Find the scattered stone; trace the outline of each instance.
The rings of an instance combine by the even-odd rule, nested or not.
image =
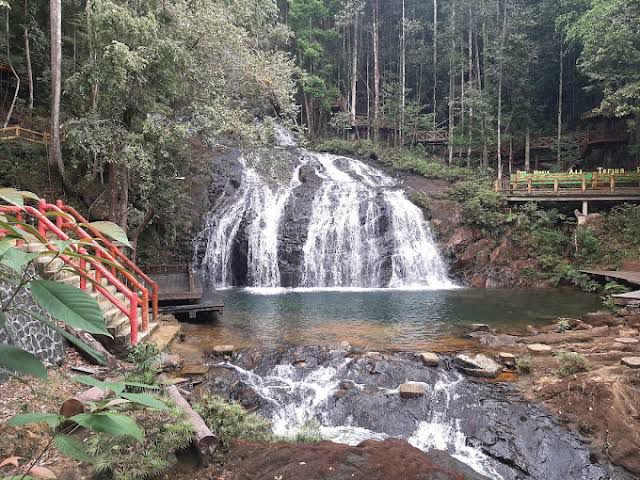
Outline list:
[[[529,333],[532,335],[537,335],[540,333],[538,329],[537,329],[531,325],[527,325],[526,329],[528,333]]]
[[[414,383],[405,383],[400,385],[399,389],[399,393],[401,398],[406,399],[418,398],[425,395],[426,391],[426,388],[424,384]]]
[[[514,367],[516,362],[516,358],[513,354],[505,352],[500,352],[498,355],[499,359],[503,365],[510,367]]]
[[[341,348],[345,349],[346,350],[350,350],[351,348],[351,344],[347,341],[345,340],[340,343]]]
[[[469,328],[471,332],[488,332],[490,331],[490,327],[486,324],[476,323],[472,323],[474,324],[470,324]]]
[[[209,369],[208,365],[200,364],[190,364],[185,366],[180,370],[180,374],[185,376],[194,375],[204,375],[208,373]]]
[[[570,331],[562,333],[551,333],[541,334],[531,337],[524,337],[523,340],[525,343],[548,344],[558,344],[570,342],[586,342],[591,341],[594,336],[597,336],[597,327],[590,330]],[[608,326],[603,328],[607,328],[608,333]]]
[[[618,334],[622,337],[633,337],[637,336],[639,332],[637,329],[633,328],[621,328]]]
[[[482,354],[479,354],[474,357],[464,354],[460,354],[455,357],[454,362],[459,369],[472,376],[495,378],[502,370],[502,366],[490,358]]]
[[[621,363],[626,366],[630,368],[636,369],[640,369],[640,357],[625,357],[621,359]]]
[[[624,344],[629,345],[635,345],[639,343],[640,343],[638,339],[626,337],[618,337],[620,338],[615,338],[615,342]]]
[[[552,348],[550,346],[542,344],[531,344],[527,346],[527,349],[531,352],[535,354],[543,354],[551,352]]]
[[[433,367],[437,367],[439,363],[439,356],[432,352],[424,352],[420,354],[420,357],[422,361],[425,366]]]
[[[235,346],[231,345],[217,345],[213,347],[213,351],[217,354],[226,355],[232,355],[235,350]]]

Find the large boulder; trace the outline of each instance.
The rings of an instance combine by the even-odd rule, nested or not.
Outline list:
[[[454,361],[457,368],[458,368],[467,374],[472,376],[494,378],[502,371],[502,366],[490,358],[482,354],[479,354],[474,357],[466,354],[460,354],[455,357]]]

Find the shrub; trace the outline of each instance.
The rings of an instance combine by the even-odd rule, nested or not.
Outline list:
[[[204,395],[194,407],[209,427],[218,437],[224,449],[228,449],[233,439],[241,438],[264,442],[271,442],[274,438],[271,429],[271,422],[256,414],[250,413],[237,402],[230,402],[216,395]]]
[[[139,480],[154,477],[172,468],[178,462],[175,452],[188,446],[193,434],[193,428],[184,417],[183,413],[176,408],[164,411],[154,410],[139,410],[134,413],[135,419],[139,426],[143,428],[145,435],[142,442],[128,436],[115,436],[99,433],[91,436],[86,442],[87,451],[96,457],[95,466],[97,473],[108,473],[116,480]]]
[[[157,385],[156,377],[160,370],[157,368],[160,352],[155,344],[145,342],[137,345],[129,355],[128,360],[135,366],[125,374],[125,382],[139,383],[149,385]]]
[[[558,332],[563,333],[571,329],[569,322],[567,319],[559,319],[556,324]]]
[[[590,368],[588,361],[583,355],[576,352],[560,352],[557,356],[560,366],[557,372],[561,377],[564,377],[586,371]]]
[[[317,420],[313,419],[311,420],[307,420],[301,427],[295,438],[295,443],[316,443],[321,441],[322,439],[320,428],[321,426]]]
[[[519,357],[516,361],[516,366],[518,370],[521,374],[527,374],[531,373],[531,357],[527,356]]]

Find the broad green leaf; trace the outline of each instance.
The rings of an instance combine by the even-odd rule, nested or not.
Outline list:
[[[36,302],[52,316],[75,329],[94,334],[99,334],[111,337],[105,326],[103,315],[95,299],[85,292],[73,286],[48,280],[33,280],[31,284],[31,291]]]
[[[124,382],[125,385],[128,386],[152,390],[159,390],[160,388],[159,386],[140,383],[134,382]]]
[[[0,240],[0,256],[2,256],[9,248],[13,247],[12,241],[4,239],[6,240]]]
[[[35,194],[29,191],[19,191],[19,194],[24,198],[26,198],[34,200],[39,200],[39,197]]]
[[[15,371],[32,375],[39,378],[47,378],[47,370],[40,360],[32,354],[21,349],[7,345],[0,345],[0,366],[10,371]]]
[[[119,395],[123,398],[135,403],[148,407],[161,410],[167,410],[168,408],[166,404],[158,399],[150,395],[144,394],[128,393],[124,392]]]
[[[110,390],[118,395],[125,390],[125,383],[111,382],[104,382],[89,376],[85,375],[73,376],[73,380],[83,384],[95,387],[105,391]]]
[[[38,423],[47,423],[52,428],[56,428],[64,419],[64,417],[60,415],[52,413],[43,413],[34,412],[30,413],[16,415],[9,420],[7,424],[12,427],[17,427],[29,424]]]
[[[76,337],[72,335],[65,330],[54,323],[37,314],[32,311],[21,309],[18,310],[28,315],[62,335],[65,339],[95,359],[99,363],[103,365],[107,363],[104,355],[83,342]]]
[[[124,415],[112,413],[105,413],[89,414],[86,413],[72,416],[70,419],[83,427],[96,432],[106,433],[111,435],[124,436],[130,436],[140,441],[143,439],[143,432],[133,419]]]
[[[3,328],[6,322],[6,316],[5,312],[0,310],[0,328]]]
[[[98,221],[87,224],[97,230],[101,233],[109,237],[114,240],[118,241],[131,248],[129,241],[125,232],[121,227],[116,224],[112,222],[104,221]]]
[[[83,445],[79,441],[68,435],[61,434],[55,437],[54,441],[54,445],[57,450],[64,455],[79,461],[90,463],[92,463],[94,460],[87,452]]]
[[[24,204],[23,197],[19,191],[13,188],[0,188],[0,199],[1,199],[8,203],[22,207]]]
[[[0,264],[1,264],[17,272],[21,273],[26,265],[27,265],[38,257],[40,253],[29,253],[15,247],[11,247],[5,251],[0,258]]]
[[[35,480],[32,476],[19,474],[21,475],[10,476],[8,477],[2,477],[0,480]],[[1,2],[0,5],[1,7]]]

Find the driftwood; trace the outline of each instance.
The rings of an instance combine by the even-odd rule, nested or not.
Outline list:
[[[164,387],[166,394],[174,400],[176,404],[186,415],[189,422],[194,428],[193,442],[202,456],[215,450],[218,440],[205,423],[198,413],[194,411],[175,385],[169,385]]]
[[[103,400],[109,396],[112,392],[108,390],[104,390],[97,387],[93,387],[80,393],[71,398],[67,399],[62,405],[60,410],[60,414],[67,418],[80,414],[85,412],[85,402],[98,402]]]
[[[97,351],[103,355],[109,367],[114,367],[117,363],[116,357],[106,350],[105,347],[90,334],[86,332],[78,331],[67,325],[65,325],[65,330],[70,334],[74,336],[90,347]],[[86,356],[90,359],[95,362],[92,356]]]

